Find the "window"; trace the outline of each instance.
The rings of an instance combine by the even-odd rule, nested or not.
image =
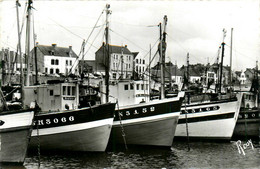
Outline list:
[[[144,84],[141,84],[141,90],[144,90]]]
[[[124,89],[127,90],[128,90],[128,84],[126,84],[125,86],[124,84]]]
[[[113,78],[116,78],[116,73],[113,73]]]
[[[56,66],[57,65],[59,65],[59,60],[57,58],[55,61]]]
[[[136,90],[140,90],[139,89],[140,84],[137,84],[136,86]]]
[[[136,66],[136,72],[138,72],[138,66]]]
[[[138,59],[136,59],[136,63],[138,64]]]
[[[54,95],[53,90],[50,90],[50,96],[53,96]]]
[[[51,59],[51,65],[52,65],[56,64],[54,63],[54,59]]]
[[[133,90],[134,88],[134,86],[131,82],[130,84],[130,90]]]
[[[45,73],[48,73],[48,68],[45,68]]]
[[[66,86],[63,86],[63,95],[66,95]]]
[[[52,67],[50,70],[50,74],[53,74],[54,72]]]
[[[144,71],[144,66],[143,68],[143,73]]]
[[[72,65],[72,60],[70,60],[70,65]]]
[[[72,87],[72,95],[75,95],[76,88],[74,87]]]
[[[56,74],[59,74],[59,69],[56,69]]]
[[[66,65],[68,65],[68,60],[66,60]]]
[[[143,60],[143,64],[145,64],[145,60]]]
[[[71,95],[71,86],[69,86],[67,87],[68,91],[67,89],[67,95]]]
[[[129,60],[131,60],[131,56],[129,56]]]
[[[130,68],[130,63],[129,65],[129,70]]]

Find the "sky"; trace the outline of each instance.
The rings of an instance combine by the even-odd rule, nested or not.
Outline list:
[[[95,53],[105,40],[104,37],[104,26],[106,18],[105,13],[101,14],[105,8],[106,4],[110,4],[110,9],[113,13],[108,17],[110,30],[109,35],[110,44],[121,46],[127,45],[129,50],[133,52],[139,52],[137,57],[146,59],[148,62],[150,46],[152,47],[151,57],[157,62],[159,57],[154,55],[157,49],[159,36],[159,29],[158,24],[163,22],[164,17],[166,14],[168,19],[166,24],[167,41],[166,61],[170,61],[179,65],[177,66],[186,65],[187,61],[187,53],[189,53],[189,60],[190,64],[200,63],[204,64],[216,62],[219,47],[224,39],[225,45],[224,65],[230,65],[231,33],[231,28],[233,28],[232,44],[232,70],[242,70],[255,67],[257,59],[260,63],[259,37],[260,20],[259,11],[259,0],[213,0],[203,1],[195,0],[191,1],[187,0],[157,1],[73,1],[40,1],[35,0],[33,3],[32,19],[31,24],[32,25],[31,32],[36,35],[36,41],[41,45],[50,45],[54,43],[61,47],[66,47],[71,46],[76,54],[80,53],[83,40],[88,40],[84,50],[87,51],[84,60],[91,60],[95,58]],[[16,14],[15,1],[7,0],[2,0],[0,4],[0,47],[4,48],[8,47],[12,50],[16,50],[17,42],[17,19]],[[19,7],[20,25],[24,24],[25,29],[24,15],[26,1],[20,0],[21,7]],[[25,51],[24,42],[25,30],[22,30],[22,50]],[[224,37],[223,29],[226,29],[226,36]],[[97,22],[96,29],[93,28]]]

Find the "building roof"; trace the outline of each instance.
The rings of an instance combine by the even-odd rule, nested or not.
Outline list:
[[[123,46],[109,45],[110,49],[109,47],[111,53],[120,53],[121,55],[123,49],[123,54],[134,54],[131,52],[130,51],[127,47],[127,45]],[[96,53],[99,52],[103,52],[104,48],[104,45],[102,45],[98,50]]]
[[[71,46],[67,47],[59,47],[55,44],[52,44],[52,46],[40,45],[37,46],[39,50],[44,54],[42,55],[50,55],[57,56],[66,57],[70,57],[77,58],[78,57],[72,49],[72,47]],[[51,53],[54,52],[53,54]]]

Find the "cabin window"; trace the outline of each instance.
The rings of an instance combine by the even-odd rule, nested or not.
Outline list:
[[[113,73],[113,78],[116,78],[116,73]]]
[[[63,95],[66,95],[66,86],[63,86]]]
[[[133,90],[134,88],[134,84],[131,84],[130,82],[130,90]]]
[[[75,95],[76,91],[75,93],[76,89],[75,87],[72,87],[72,95]]]
[[[140,84],[137,84],[136,86],[136,90],[140,90],[139,89]]]
[[[127,90],[128,90],[128,84],[126,84],[125,86],[124,84],[124,89]]]
[[[51,65],[52,65],[56,64],[54,63],[54,59],[51,59]]]
[[[50,96],[53,96],[54,94],[53,90],[50,90]]]
[[[71,95],[71,86],[69,86],[67,87],[68,91],[67,89],[67,95]]]
[[[50,69],[50,74],[53,74],[54,70],[53,72],[53,68]]]

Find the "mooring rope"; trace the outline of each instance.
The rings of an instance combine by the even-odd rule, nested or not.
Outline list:
[[[125,139],[126,135],[127,134],[125,134],[122,122],[121,117],[119,111],[119,104],[117,99],[116,103],[118,108],[118,114],[120,122],[121,131],[124,142],[125,147],[126,151],[128,149],[126,141],[126,137]]]
[[[186,107],[186,103],[187,103],[185,100],[185,112],[186,126],[187,140],[188,147],[188,151],[190,151],[189,137],[188,126],[187,112]]]

